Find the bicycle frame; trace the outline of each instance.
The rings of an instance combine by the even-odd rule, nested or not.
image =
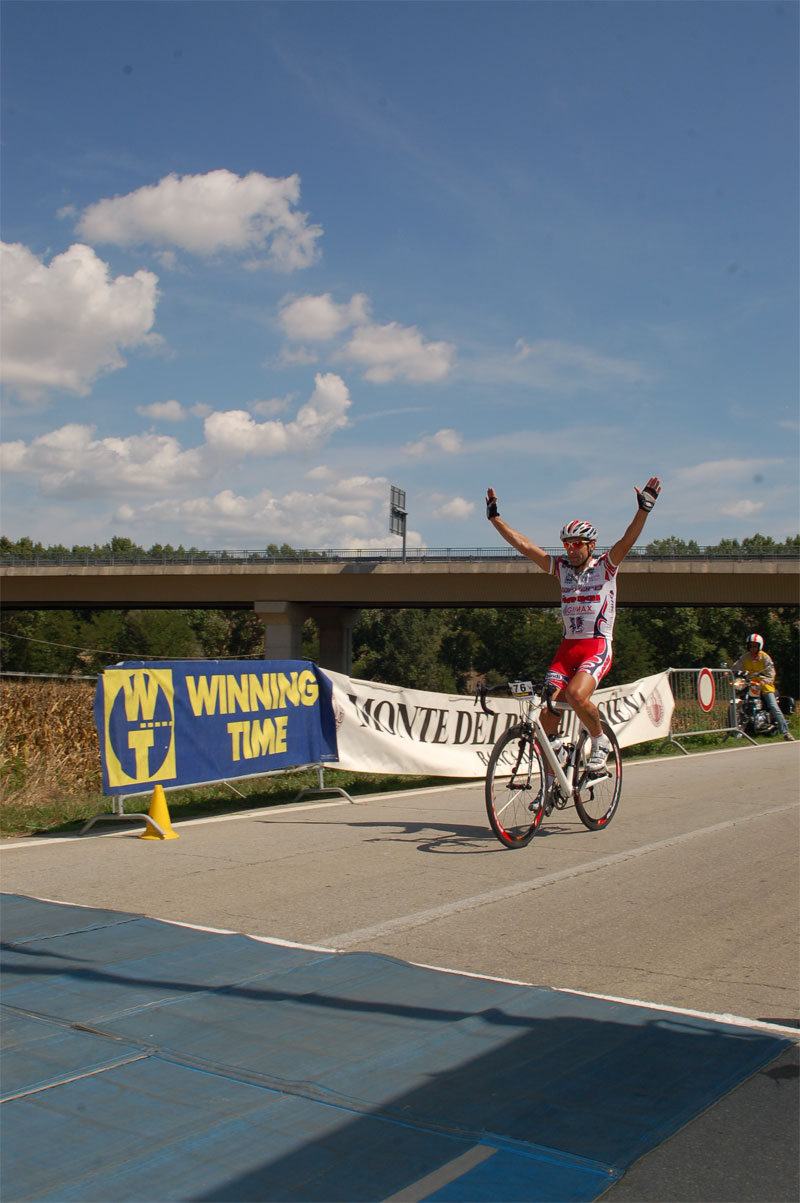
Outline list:
[[[507,682],[507,687],[520,706],[520,721],[511,723],[495,744],[488,763],[485,785],[485,803],[490,824],[499,841],[509,849],[525,847],[540,828],[542,819],[556,808],[562,810],[572,801],[584,826],[593,831],[600,831],[610,822],[617,810],[622,785],[622,769],[619,745],[611,726],[603,719],[602,726],[609,745],[604,769],[589,771],[589,730],[566,702],[553,702],[547,686],[535,687],[528,681]],[[546,704],[551,714],[560,714],[557,746],[551,743],[539,716]],[[495,714],[485,703],[486,689],[480,686],[476,693],[485,712]]]
[[[531,728],[542,754],[565,798],[571,797],[574,791],[577,758],[573,753],[566,766],[562,765],[540,721],[539,716],[546,703],[542,697],[536,693],[531,682],[508,682],[508,687],[514,697],[519,699],[522,722]],[[562,740],[577,749],[582,740],[589,737],[589,733],[566,702],[550,702],[551,709],[568,715],[565,723],[564,718],[559,729]]]

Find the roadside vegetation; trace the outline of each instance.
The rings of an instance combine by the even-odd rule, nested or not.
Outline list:
[[[7,837],[76,831],[94,815],[111,813],[111,801],[101,793],[100,757],[93,715],[95,681],[86,680],[17,678],[0,678],[0,728],[4,734],[0,746],[0,835]],[[292,803],[303,789],[318,790],[319,782],[315,769],[169,792],[166,800],[172,821]],[[341,796],[332,791],[339,788],[352,797],[457,784],[459,779],[347,772],[324,768],[325,795],[310,795],[308,801]],[[659,740],[622,750],[625,759],[683,755],[679,748]],[[692,752],[733,746],[730,738],[707,735],[682,740]],[[140,813],[149,810],[149,794],[126,801],[127,813]],[[796,738],[800,738],[800,715],[789,720]]]

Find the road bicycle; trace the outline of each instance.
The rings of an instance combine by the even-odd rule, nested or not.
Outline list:
[[[591,737],[567,703],[553,702],[550,686],[534,686],[528,681],[514,681],[490,690],[479,687],[478,695],[483,711],[495,714],[486,703],[486,695],[507,688],[520,704],[520,721],[511,726],[500,736],[491,753],[486,774],[485,793],[488,818],[495,835],[506,848],[515,849],[527,845],[540,829],[544,818],[555,809],[564,810],[572,800],[583,824],[592,831],[602,830],[611,822],[618,807],[622,785],[622,765],[619,744],[611,726],[603,718],[601,726],[611,749],[601,776],[590,774],[587,763],[591,750]],[[561,724],[551,743],[541,724],[539,715],[546,706],[551,713],[561,712]]]

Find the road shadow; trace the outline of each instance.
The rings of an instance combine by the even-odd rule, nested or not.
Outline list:
[[[401,842],[408,843],[416,842],[418,851],[427,853],[468,855],[517,851],[522,852],[543,840],[558,836],[573,836],[583,834],[597,834],[588,831],[576,816],[572,823],[551,816],[545,820],[531,843],[519,849],[508,849],[497,840],[488,825],[430,823],[424,820],[363,820],[345,821],[344,826],[379,833],[365,839],[365,843]],[[344,825],[340,823],[319,819],[315,820],[280,818],[281,825],[296,825],[304,828],[316,826],[327,827]],[[269,823],[274,820],[266,818],[258,822]]]

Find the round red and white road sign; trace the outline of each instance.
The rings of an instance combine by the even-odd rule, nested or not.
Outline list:
[[[712,671],[704,667],[698,675],[697,684],[697,695],[700,706],[705,712],[709,712],[713,708],[715,697],[715,687]]]

